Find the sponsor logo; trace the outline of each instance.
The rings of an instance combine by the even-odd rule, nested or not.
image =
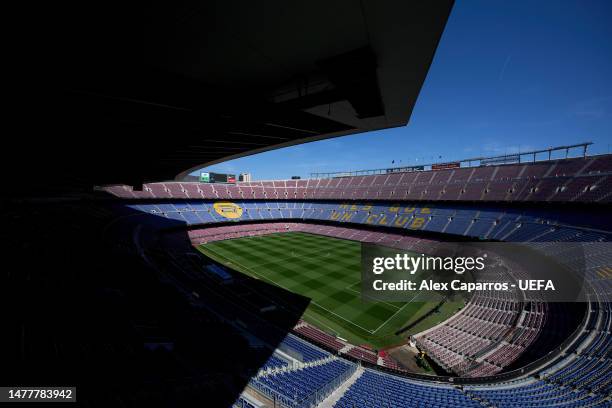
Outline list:
[[[217,214],[229,219],[236,219],[241,217],[243,213],[243,209],[238,205],[234,203],[230,202],[215,202],[213,207]]]

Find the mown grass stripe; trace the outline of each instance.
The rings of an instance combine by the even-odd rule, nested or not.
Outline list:
[[[384,346],[401,342],[401,337],[394,335],[396,330],[404,326],[428,308],[427,304],[419,302],[410,303],[394,302],[362,302],[360,294],[361,244],[353,241],[306,233],[294,232],[285,232],[261,236],[240,238],[209,243],[202,246],[204,253],[208,250],[217,255],[215,259],[223,258],[224,262],[244,272],[291,291],[309,297],[312,301],[304,316],[306,320],[319,326],[327,331],[331,331],[356,343],[369,343],[376,346]],[[429,322],[419,322],[419,328],[426,327]]]

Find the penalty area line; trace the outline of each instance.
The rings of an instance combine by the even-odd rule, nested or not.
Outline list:
[[[330,310],[321,305],[315,301],[311,299],[311,303],[315,304],[316,306],[321,308],[335,316],[347,322],[348,323],[353,325],[371,334],[374,332],[365,328],[361,326]]]
[[[361,292],[353,289],[350,289],[357,284],[361,283],[359,282],[352,284],[347,286],[344,290],[350,292],[357,294],[361,296]],[[397,306],[385,301],[377,301],[373,300],[373,302],[381,303],[389,306],[397,310],[398,309],[400,309],[401,308]]]
[[[421,292],[420,291],[416,294],[415,294],[411,300],[407,302],[400,308],[390,317],[385,321],[377,328],[373,331],[373,334],[377,332],[378,330],[384,326],[391,320],[408,305],[412,303],[415,298],[419,296]]]

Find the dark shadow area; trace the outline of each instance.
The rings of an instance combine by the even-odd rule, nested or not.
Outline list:
[[[118,220],[112,201],[84,199],[5,201],[1,202],[3,249],[3,267],[0,289],[5,305],[3,311],[2,384],[20,386],[77,386],[77,401],[84,406],[100,407],[119,406],[193,406],[228,407],[234,402],[250,378],[264,363],[301,316],[309,300],[241,275],[233,285],[219,285],[198,268],[197,262],[178,255],[191,250],[186,231],[158,232],[169,226],[178,227],[176,222],[124,208]],[[286,299],[291,308],[278,308],[264,316],[260,306],[267,306],[276,298]],[[258,341],[242,333],[240,327],[256,336]]]
[[[404,333],[431,316],[432,314],[440,312],[439,311],[439,309],[446,300],[447,299],[444,299],[437,304],[424,314],[422,316],[415,320],[411,323],[405,326],[404,326],[395,332],[396,335],[400,335]]]
[[[109,1],[102,7],[93,3],[69,1],[54,5],[42,3],[34,8],[15,3],[16,28],[27,26],[10,56],[15,95],[10,95],[18,111],[16,134],[5,140],[5,151],[19,155],[23,163],[15,168],[5,159],[0,164],[10,188],[0,190],[0,195],[87,192],[95,184],[120,183],[139,185],[145,182],[171,179],[191,168],[277,147],[376,129],[406,125],[454,2],[447,0],[424,5],[398,1],[388,3],[343,1],[332,6],[322,0],[290,4],[277,0],[262,4],[250,1],[187,0],[173,3]],[[344,110],[349,106],[356,112],[348,120]],[[41,168],[53,176],[53,182],[40,175]]]
[[[553,355],[564,342],[575,337],[580,324],[583,320],[587,312],[588,304],[581,302],[564,303],[560,302],[556,303],[551,302],[547,304],[547,317],[538,336],[530,346],[521,354],[519,358],[505,368],[504,371],[512,371],[523,367],[548,355]]]

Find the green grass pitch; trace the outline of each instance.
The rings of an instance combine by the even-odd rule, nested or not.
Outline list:
[[[400,335],[394,333],[414,321],[430,310],[436,303],[419,301],[419,293],[408,303],[373,302],[363,302],[360,295],[361,246],[359,242],[297,232],[288,232],[255,237],[248,237],[208,243],[200,246],[199,251],[235,270],[312,299],[303,317],[307,321],[323,330],[347,339],[356,344],[368,344],[378,349],[400,343],[409,335],[435,325],[455,312],[460,305],[445,303],[439,312],[418,323],[414,328]]]

